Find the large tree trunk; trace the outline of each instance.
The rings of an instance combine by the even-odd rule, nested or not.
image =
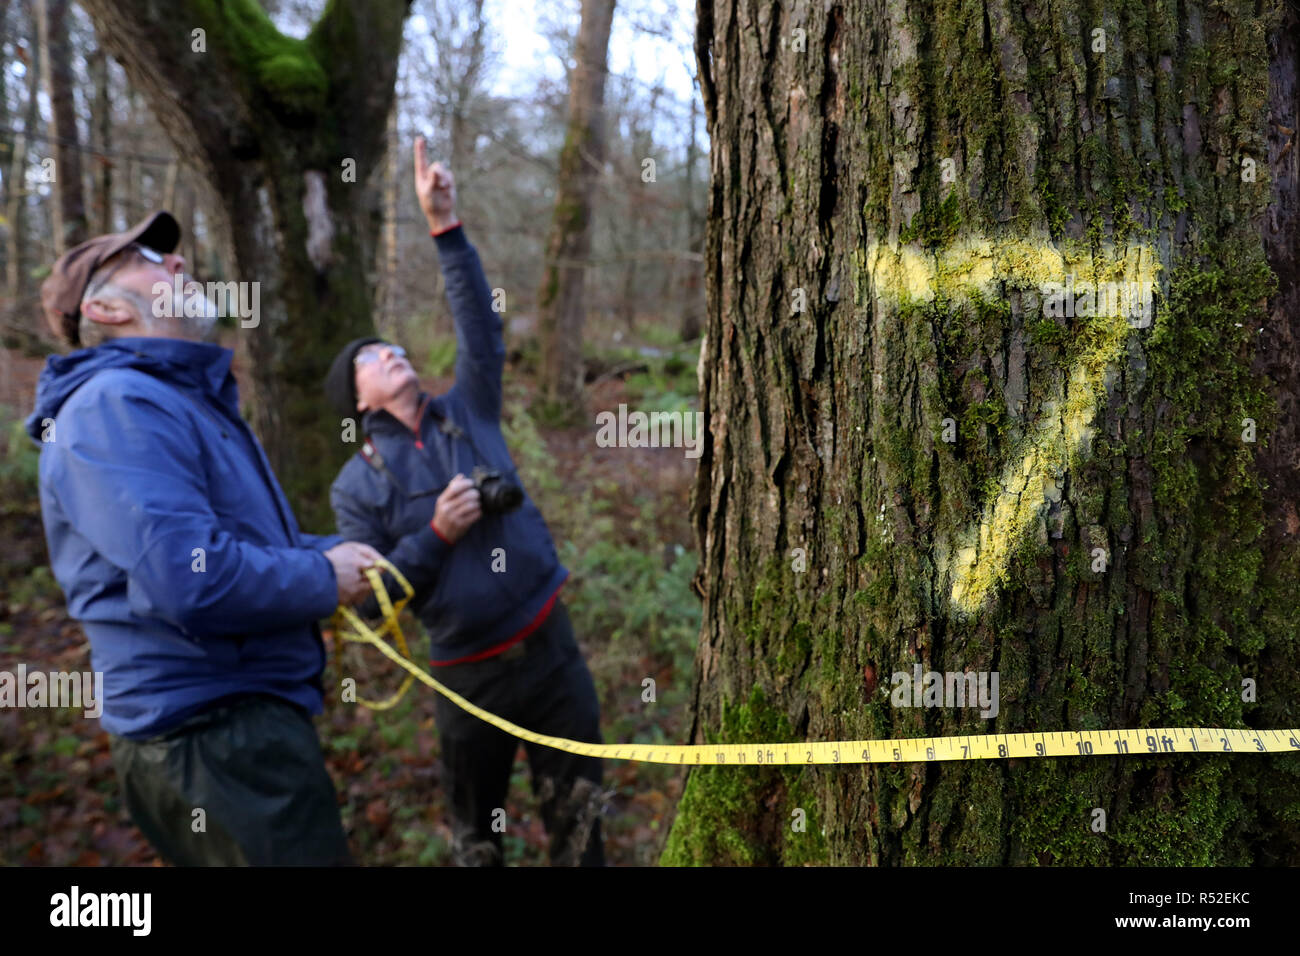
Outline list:
[[[385,123],[392,97],[407,0],[333,0],[304,41],[281,35],[253,0],[166,3],[161,0],[83,0],[103,43],[123,64],[133,85],[141,90],[188,165],[202,180],[217,218],[218,249],[234,280],[260,283],[258,324],[239,330],[251,371],[251,420],[280,479],[306,525],[322,529],[328,520],[327,488],[340,461],[353,448],[340,443],[341,423],[322,397],[321,384],[330,359],[347,340],[372,330],[374,249],[381,217],[371,184],[382,169]],[[196,51],[195,29],[202,29],[205,52]]]
[[[74,79],[71,67],[71,52],[67,22],[68,0],[37,0],[36,7],[40,38],[43,80],[51,105],[53,150],[56,158],[55,201],[52,206],[53,231],[56,256],[87,238],[87,221],[82,174],[80,142],[74,99]]]
[[[709,427],[694,500],[706,617],[697,658],[695,740],[823,740],[1179,726],[1295,728],[1300,460],[1297,120],[1297,12],[1282,2],[1123,7],[1120,14],[1078,3],[1025,7],[1004,2],[926,5],[878,0],[786,5],[700,0],[697,51],[712,144],[712,199],[706,260],[708,313],[702,401]],[[1300,864],[1298,757],[1203,754],[781,768],[709,768],[691,773],[664,855],[671,862]],[[1001,712],[893,706],[891,675],[921,670],[998,672]],[[1058,318],[1042,293],[1073,272],[1079,282],[1154,279],[1158,289],[1150,324],[1114,309]],[[1243,679],[1258,681],[1258,702],[1243,701]],[[790,826],[795,807],[809,815],[805,832]]]
[[[576,419],[583,410],[583,371],[584,273],[591,246],[590,222],[593,191],[604,162],[604,97],[608,43],[615,5],[614,0],[582,0],[582,12],[577,47],[576,65],[571,77],[568,126],[560,159],[555,210],[546,249],[541,286],[538,295],[538,326],[542,338],[541,403],[549,416],[557,420]]]

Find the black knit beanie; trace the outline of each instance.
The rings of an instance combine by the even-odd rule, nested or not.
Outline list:
[[[337,355],[331,365],[324,382],[324,388],[327,398],[342,417],[351,417],[357,414],[357,401],[353,363],[357,353],[368,344],[385,342],[380,338],[371,336],[358,338],[348,343]]]

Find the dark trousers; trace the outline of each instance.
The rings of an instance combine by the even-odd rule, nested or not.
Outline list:
[[[541,628],[503,653],[486,660],[432,668],[433,677],[472,702],[527,729],[544,734],[595,743],[602,742],[599,725],[599,705],[592,677],[578,649],[567,610],[559,599]],[[503,865],[502,830],[510,825],[504,810],[514,760],[520,740],[488,724],[437,693],[434,712],[441,745],[445,787],[449,795],[456,862],[463,866]],[[602,761],[523,741],[529,763],[533,793],[540,797],[542,818],[549,837],[549,857],[552,865],[604,866],[604,856],[600,822]]]
[[[345,865],[352,862],[340,816],[334,786],[327,772],[315,728],[307,712],[283,699],[262,695],[245,697],[207,709],[166,734],[142,742],[110,735],[114,764],[132,819],[163,858],[174,865]]]

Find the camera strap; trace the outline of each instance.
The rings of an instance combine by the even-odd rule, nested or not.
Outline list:
[[[370,436],[366,436],[359,453],[370,466],[383,474],[402,496],[408,499],[440,494],[446,485],[415,493],[410,493],[387,464]],[[463,438],[468,442],[476,463],[489,464],[467,432],[450,419],[430,407],[429,411],[438,422],[438,429],[452,441]],[[440,459],[449,476],[456,473],[453,463],[448,461],[446,452],[441,443],[437,443],[437,451]],[[517,467],[511,467],[508,473],[517,473]]]
[[[360,454],[369,465],[384,474],[384,475],[405,498],[418,497],[421,495],[411,496],[404,486],[388,466],[380,453],[368,435],[360,450]]]
[[[469,446],[476,465],[482,465],[486,467],[496,467],[481,453],[473,439],[468,433],[449,418],[444,416],[431,406],[430,412],[438,422],[438,429],[452,440],[465,439]],[[513,466],[508,469],[501,469],[505,473],[514,474],[518,468]],[[456,468],[448,466],[448,474],[455,474]],[[442,451],[440,446],[439,451],[441,457]],[[448,464],[444,458],[444,466]]]
[[[414,493],[409,492],[403,483],[387,465],[384,458],[369,435],[367,435],[360,450],[360,454],[369,465],[383,474],[399,493],[407,500],[439,494],[445,488],[445,484],[436,488]],[[464,436],[464,432],[456,424],[440,414],[431,403],[426,403],[428,410],[438,421],[438,428],[452,439]],[[454,474],[455,470],[447,460],[445,449],[438,443],[437,451],[442,464],[448,475]],[[478,454],[471,441],[471,448]]]
[[[431,405],[429,411],[437,421],[438,430],[447,437],[446,448],[442,442],[435,442],[437,452],[448,479],[458,472],[455,466],[455,440],[465,437],[465,433],[461,428]],[[477,458],[477,450],[470,441],[471,453]],[[447,452],[450,451],[450,459]]]

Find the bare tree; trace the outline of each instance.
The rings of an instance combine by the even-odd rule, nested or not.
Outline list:
[[[449,130],[450,160],[454,171],[466,172],[476,133],[469,115],[474,98],[480,93],[488,57],[487,21],[484,15],[483,0],[439,0],[433,3],[427,17],[438,50],[435,68],[435,83],[447,117]]]
[[[583,407],[583,375],[584,269],[591,247],[591,212],[594,184],[603,167],[605,126],[604,105],[608,44],[615,5],[614,0],[582,0],[581,22],[578,36],[576,62],[571,77],[567,131],[560,159],[556,200],[538,300],[538,319],[542,340],[542,403],[556,418],[577,419]]]

